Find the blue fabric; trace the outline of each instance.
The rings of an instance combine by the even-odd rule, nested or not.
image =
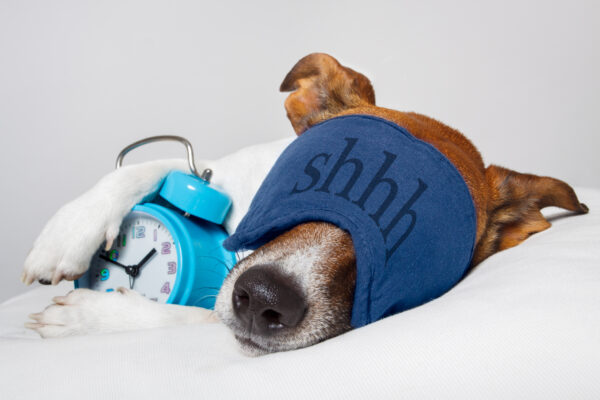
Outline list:
[[[455,167],[434,147],[414,137],[402,127],[382,119],[365,115],[351,115],[328,120],[309,129],[288,146],[278,159],[255,196],[248,211],[235,232],[223,245],[230,250],[255,249],[299,223],[311,221],[328,221],[350,232],[356,253],[357,276],[351,322],[353,327],[359,327],[396,313],[418,306],[441,295],[450,289],[462,278],[470,263],[474,246],[476,229],[475,210],[467,185]]]

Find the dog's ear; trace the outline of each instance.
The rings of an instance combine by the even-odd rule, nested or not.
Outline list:
[[[493,253],[518,245],[535,233],[543,231],[551,226],[539,210],[549,206],[555,206],[582,214],[587,213],[590,209],[584,204],[580,203],[573,189],[566,183],[557,179],[521,173],[497,166],[491,165],[486,170],[486,178],[491,191],[488,212],[488,229],[480,241],[474,255],[473,264],[478,263]]]
[[[375,97],[373,88],[369,80],[363,75],[347,67],[342,66],[336,59],[329,55],[322,53],[312,53],[299,60],[281,83],[280,92],[292,92],[285,101],[285,109],[295,131],[299,135],[314,124],[332,117],[347,109],[370,104],[375,105]]]

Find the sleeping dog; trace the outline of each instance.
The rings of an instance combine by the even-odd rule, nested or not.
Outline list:
[[[578,213],[588,212],[569,185],[557,179],[520,173],[494,165],[486,167],[476,147],[458,131],[424,115],[376,107],[373,87],[367,77],[341,64],[330,55],[315,53],[302,58],[286,76],[279,90],[290,93],[284,105],[297,138],[246,148],[219,160],[199,162],[198,169],[211,168],[216,172],[213,181],[233,198],[233,207],[224,226],[233,235],[225,244],[232,248],[256,250],[238,262],[224,281],[216,302],[215,314],[205,309],[155,303],[126,288],[110,293],[79,289],[53,299],[53,304],[40,313],[29,316],[35,321],[26,324],[44,338],[216,321],[226,323],[247,353],[256,355],[308,346],[435,298],[451,288],[468,271],[494,253],[518,245],[531,235],[551,227],[539,210],[552,205]],[[92,255],[105,241],[108,249],[119,232],[121,222],[132,206],[155,195],[168,171],[187,169],[183,160],[164,160],[123,167],[106,176],[88,192],[61,208],[43,229],[26,260],[22,280],[28,285],[36,280],[48,284],[77,279],[87,270]],[[367,161],[356,157],[368,143],[379,148],[374,170]],[[298,169],[298,174],[287,179],[288,169]],[[300,159],[297,152],[307,152],[309,159]],[[423,217],[422,206],[429,203],[427,216]],[[397,179],[389,178],[395,167]]]

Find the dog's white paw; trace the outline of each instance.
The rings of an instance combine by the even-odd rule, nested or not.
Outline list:
[[[92,256],[105,241],[108,249],[119,232],[121,222],[134,205],[155,192],[166,174],[172,169],[180,169],[185,166],[182,160],[162,160],[124,167],[109,174],[90,190],[78,198],[62,207],[48,222],[36,240],[32,249],[26,259],[21,280],[26,284],[30,284],[36,280],[48,284],[56,284],[63,279],[74,280],[81,276],[88,268]]]
[[[41,312],[28,316],[36,322],[27,322],[25,326],[36,331],[44,338],[61,337],[74,335],[115,332],[132,329],[131,324],[136,318],[135,313],[152,307],[153,303],[134,291],[124,288],[120,288],[110,293],[95,291],[87,289],[77,289],[64,296],[59,296],[52,299],[54,303]]]
[[[36,280],[46,283],[56,284],[63,279],[72,280],[76,279],[85,272],[94,253],[105,240],[110,243],[118,234],[122,216],[111,212],[110,204],[102,204],[102,199],[95,196],[96,193],[89,192],[62,207],[48,222],[35,242],[33,247],[26,259],[22,276],[22,281],[26,284],[30,284]]]
[[[54,303],[41,312],[29,316],[35,322],[27,322],[25,326],[36,331],[45,338],[69,336],[73,335],[107,333],[170,326],[218,322],[216,315],[210,310],[202,308],[158,303],[150,300],[134,291],[122,287],[113,292],[103,292],[86,289],[79,289],[72,291],[65,296],[59,296],[52,299]]]

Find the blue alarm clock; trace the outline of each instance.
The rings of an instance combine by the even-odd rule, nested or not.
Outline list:
[[[177,140],[186,146],[191,174],[175,171],[168,174],[159,192],[159,196],[153,201],[136,205],[123,221],[118,235],[109,250],[102,246],[92,258],[89,270],[75,282],[75,288],[86,288],[110,292],[121,286],[132,289],[157,302],[196,306],[213,309],[217,294],[227,274],[236,261],[235,254],[224,249],[221,244],[227,237],[227,233],[221,225],[231,206],[231,200],[226,194],[209,182],[212,172],[206,169],[201,175],[196,171],[191,144],[185,139],[177,136],[155,136],[134,143],[124,149],[117,158],[117,169],[121,166],[125,154],[135,148],[147,143],[163,140]]]

